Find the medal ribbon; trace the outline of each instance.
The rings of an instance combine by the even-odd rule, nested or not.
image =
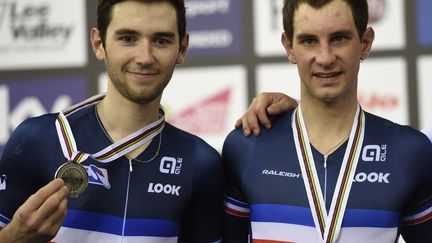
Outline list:
[[[303,119],[300,104],[293,114],[292,127],[297,154],[299,161],[311,211],[316,228],[324,243],[335,243],[339,235],[348,199],[362,146],[364,135],[364,128],[365,120],[363,110],[358,105],[347,146],[339,173],[328,216],[327,216],[325,203],[319,181],[305,124]]]
[[[80,163],[90,157],[102,163],[108,163],[130,152],[149,141],[156,136],[163,130],[165,123],[165,118],[162,106],[159,110],[160,114],[160,118],[156,121],[121,139],[100,151],[93,154],[78,151],[73,133],[67,120],[66,115],[69,115],[78,110],[84,107],[100,102],[105,96],[104,94],[94,96],[72,107],[64,112],[60,112],[55,122],[57,133],[62,149],[64,156],[70,161]]]

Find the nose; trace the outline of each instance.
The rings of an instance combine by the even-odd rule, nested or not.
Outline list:
[[[335,63],[336,61],[336,56],[333,49],[331,45],[323,44],[324,45],[320,45],[320,47],[316,56],[316,62],[320,65],[327,68],[331,68]]]
[[[151,66],[155,61],[154,52],[151,43],[147,41],[143,41],[143,42],[139,44],[137,50],[136,49],[135,59],[136,63],[140,65],[145,67],[147,66]]]

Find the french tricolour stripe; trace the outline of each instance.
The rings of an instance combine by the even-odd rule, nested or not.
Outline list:
[[[252,222],[252,233],[253,243],[288,243],[292,242],[313,243],[320,242],[322,241],[315,228],[298,225],[289,224],[275,223]],[[386,243],[395,242],[397,235],[397,228],[382,228],[360,227],[342,227],[340,233],[338,240],[339,243]]]
[[[250,204],[251,213],[252,237],[254,243],[287,242],[322,242],[322,239],[316,230],[310,209],[306,207],[292,206],[276,204]],[[347,209],[342,224],[341,233],[338,242],[360,243],[361,242],[394,242],[397,236],[397,228],[399,223],[400,215],[397,213],[389,211],[362,209]]]
[[[260,222],[272,222],[292,224],[315,227],[309,207],[292,206],[279,204],[253,204],[250,206],[251,210],[251,221]],[[342,225],[344,227],[365,227],[388,228],[398,227],[400,214],[395,212],[382,210],[360,209],[347,209],[345,215]]]
[[[306,207],[291,206],[276,204],[254,204],[250,206],[251,212],[251,219],[252,237],[254,243],[289,242],[320,242],[321,238],[316,229],[315,226],[310,209]]]
[[[247,203],[243,202],[227,196],[225,200],[225,212],[226,212],[235,216],[240,217],[249,217],[249,211],[250,213],[249,207]]]
[[[412,225],[419,224],[426,221],[430,219],[432,219],[432,203],[431,203],[417,212],[411,215],[403,217],[403,223],[406,225]]]
[[[79,211],[70,209],[64,222],[63,226],[54,241],[63,242],[118,242],[119,239],[128,239],[127,242],[148,242],[152,243],[167,242],[177,242],[177,238],[179,233],[179,222],[166,220],[134,219],[126,219],[125,223],[123,218],[96,213]]]

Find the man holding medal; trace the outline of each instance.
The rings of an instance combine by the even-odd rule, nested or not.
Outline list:
[[[0,162],[0,174],[6,178],[0,193],[0,242],[93,242],[219,242],[222,236],[221,229],[223,194],[223,169],[219,153],[198,137],[180,130],[165,122],[164,110],[160,105],[162,92],[170,80],[176,65],[183,63],[188,47],[188,35],[185,31],[186,27],[185,6],[183,0],[98,0],[98,28],[91,29],[91,42],[96,57],[105,62],[108,74],[107,94],[93,97],[62,112],[55,114],[48,114],[25,121],[15,130],[6,147]]]
[[[367,0],[285,0],[283,11],[284,32],[282,36],[282,43],[291,62],[297,65],[301,83],[301,96],[298,107],[271,119],[271,130],[264,129],[259,136],[244,136],[241,129],[234,130],[226,139],[223,149],[223,157],[228,173],[228,185],[225,209],[224,242],[246,242],[249,238],[254,242],[282,242],[395,243],[401,233],[406,242],[432,242],[432,166],[432,143],[420,132],[407,126],[402,126],[363,111],[357,100],[357,85],[360,62],[368,57],[374,38],[374,29],[367,27],[368,9]],[[265,111],[255,115],[252,108],[252,116],[244,115],[242,121],[250,124],[243,129],[246,135],[259,132],[250,127]],[[259,100],[264,103],[276,103],[282,97],[272,97],[271,101]],[[275,105],[272,109],[282,108]]]

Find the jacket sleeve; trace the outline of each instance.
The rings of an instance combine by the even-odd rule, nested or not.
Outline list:
[[[224,172],[222,162],[219,154],[212,148],[206,144],[204,147],[201,143],[196,150],[198,162],[193,178],[193,187],[191,197],[191,201],[187,208],[183,219],[180,240],[182,242],[195,242],[199,243],[212,242],[220,242],[222,238],[222,214],[223,206]]]
[[[242,183],[243,175],[247,168],[252,151],[254,138],[245,138],[240,130],[233,130],[226,139],[224,144],[222,156],[226,170],[227,182],[226,184],[224,208],[224,242],[233,243],[247,242],[250,234],[250,212],[247,198],[243,192]]]

